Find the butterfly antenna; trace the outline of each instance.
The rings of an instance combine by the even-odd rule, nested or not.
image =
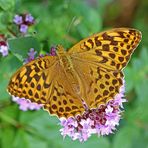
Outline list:
[[[74,23],[76,20],[76,16],[74,16],[71,21],[67,27],[66,31],[67,29],[66,33],[67,32],[64,38],[65,38],[70,41],[74,39],[70,39],[72,38],[68,35],[71,29],[74,24]],[[67,44],[67,43],[64,39],[64,43]]]
[[[73,25],[76,19],[76,16],[74,16],[71,21],[67,28],[67,33],[69,33],[71,28],[72,28]]]

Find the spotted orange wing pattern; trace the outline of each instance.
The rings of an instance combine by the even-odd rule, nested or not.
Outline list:
[[[12,95],[28,99],[39,104],[43,104],[44,108],[51,114],[56,115],[59,117],[66,117],[75,116],[78,114],[82,114],[85,110],[84,105],[82,101],[85,102],[89,109],[98,107],[99,105],[104,104],[115,97],[123,83],[122,81],[123,77],[122,69],[126,66],[129,60],[132,53],[139,43],[141,39],[141,33],[135,29],[121,28],[115,29],[96,34],[85,39],[81,41],[68,50],[67,55],[70,56],[72,66],[73,64],[74,71],[79,77],[79,83],[81,90],[80,94],[78,95],[73,91],[70,80],[65,74],[63,69],[60,65],[59,59],[55,56],[47,56],[40,58],[34,60],[24,65],[12,76],[8,86],[8,92]]]
[[[32,102],[38,103],[39,104],[43,104],[45,110],[47,110],[50,114],[55,115],[59,117],[65,117],[74,116],[78,114],[82,114],[84,112],[84,108],[81,102],[72,90],[68,82],[63,70],[59,64],[59,62],[56,56],[44,56],[46,57],[39,58],[32,61],[24,65],[12,76],[7,89],[10,94],[14,96],[16,96],[20,98],[24,98],[28,99]]]
[[[102,104],[106,104],[109,100],[114,99],[115,95],[119,93],[119,89],[123,84],[123,78],[124,76],[122,70],[127,64],[134,50],[135,50],[139,43],[141,39],[141,34],[138,30],[126,28],[117,28],[115,29],[109,30],[89,37],[83,40],[82,40],[71,48],[68,52],[71,56],[72,61],[75,69],[81,79],[82,83],[81,85],[82,85],[83,90],[81,95],[83,96],[84,100],[90,108],[95,108]]]

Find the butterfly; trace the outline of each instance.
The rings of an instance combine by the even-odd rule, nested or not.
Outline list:
[[[11,78],[7,89],[10,94],[17,97],[29,99],[31,102],[35,102],[39,104],[42,104],[44,109],[48,111],[51,115],[55,115],[59,117],[66,117],[64,118],[72,117],[83,114],[87,109],[93,109],[105,104],[109,101],[114,99],[115,95],[119,93],[119,89],[123,84],[123,80],[124,76],[122,70],[127,64],[133,52],[138,45],[141,39],[141,32],[135,29],[125,28],[116,28],[95,34],[80,41],[67,51],[59,44],[56,48],[56,56],[46,56],[38,58],[24,65],[19,69],[16,72]]]

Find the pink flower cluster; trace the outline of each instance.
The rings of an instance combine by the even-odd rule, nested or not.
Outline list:
[[[79,115],[75,118],[71,117],[67,119],[63,118],[60,119],[61,123],[62,129],[59,129],[64,138],[66,135],[72,138],[72,140],[74,140],[78,139],[80,142],[85,141],[93,134],[97,134],[99,136],[107,135],[111,133],[115,130],[117,125],[119,125],[119,122],[121,118],[121,112],[122,112],[121,108],[123,108],[122,102],[126,102],[126,99],[123,99],[124,95],[124,84],[120,89],[120,93],[115,96],[114,100],[109,101],[106,105],[103,105],[96,109],[92,109],[84,112],[85,113],[81,116]]]
[[[19,109],[23,111],[32,110],[38,110],[42,108],[42,104],[33,103],[29,100],[25,98],[21,98],[13,96],[12,95],[12,100],[18,104],[19,105]]]
[[[0,52],[2,55],[4,57],[8,55],[8,46],[5,38],[3,34],[0,34]]]
[[[25,64],[35,59],[35,56],[37,52],[33,49],[35,48],[31,48],[27,54],[28,54],[28,57],[25,59],[24,64]]]
[[[17,26],[18,24],[19,30],[20,32],[24,34],[28,31],[28,27],[34,24],[35,22],[34,17],[30,14],[23,14],[19,15],[15,15],[13,21]]]
[[[56,48],[55,47],[51,47],[50,50],[50,51],[49,55],[52,56],[56,56]]]

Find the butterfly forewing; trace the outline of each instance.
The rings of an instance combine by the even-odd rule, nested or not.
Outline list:
[[[103,67],[107,69],[116,70],[120,70],[125,67],[130,58],[131,55],[134,50],[138,45],[141,39],[141,34],[138,30],[125,28],[117,28],[111,30],[96,34],[85,39],[81,41],[72,47],[68,52],[73,58],[81,58],[79,59],[90,61],[98,64],[98,63]]]
[[[100,104],[104,104],[108,101],[112,99],[114,99],[115,95],[118,93],[120,88],[123,84],[123,75],[122,70],[127,64],[129,60],[131,55],[135,49],[138,45],[141,39],[141,33],[138,31],[134,29],[122,28],[117,28],[97,34],[96,34],[85,39],[81,41],[72,47],[68,52],[71,56],[72,60],[74,64],[74,67],[82,81],[83,81],[82,86],[83,90],[81,94],[83,96],[84,100],[90,108],[95,108],[99,106]]]
[[[42,95],[51,89],[50,88],[48,85],[48,88],[46,89],[47,85],[51,84],[53,76],[53,74],[52,74],[57,61],[56,57],[51,57],[48,59],[46,55],[45,57],[34,60],[24,65],[12,76],[7,89],[10,94],[18,97],[23,98],[29,99],[34,102],[41,103],[45,103],[48,98],[46,96]],[[49,69],[48,74],[49,72],[49,76],[47,73],[47,69]],[[43,92],[44,90],[44,93]]]

